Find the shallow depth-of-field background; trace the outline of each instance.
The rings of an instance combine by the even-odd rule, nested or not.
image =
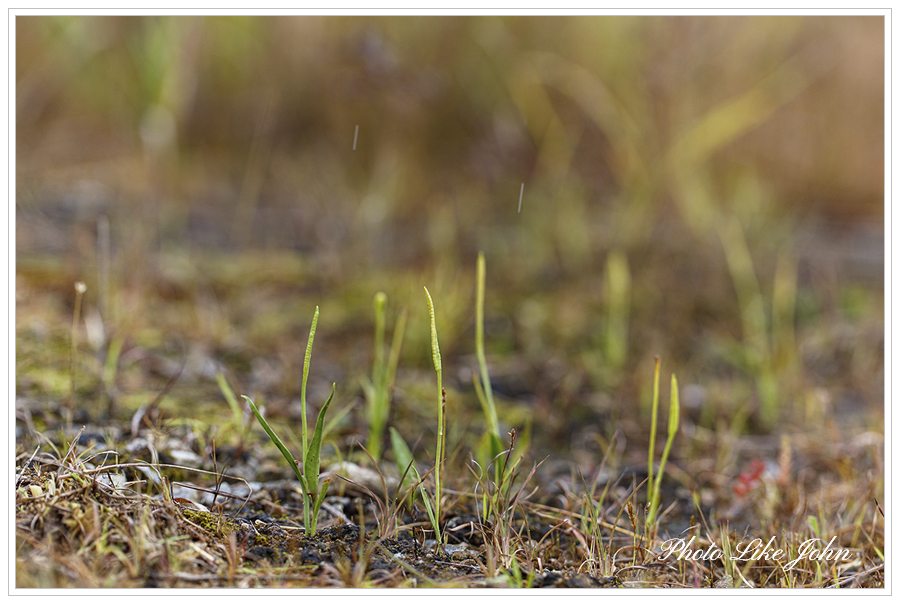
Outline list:
[[[16,21],[16,582],[19,587],[408,585],[632,585],[883,586],[884,404],[884,19],[868,17],[18,17]],[[370,492],[336,476],[372,470],[366,388],[375,360],[375,294],[387,294],[385,352],[403,312],[406,318],[387,423],[409,442],[423,476],[434,464],[438,412],[425,285],[433,298],[447,400],[445,515],[448,526],[479,526],[451,552],[430,546],[425,508],[398,505],[397,531],[385,530]],[[332,387],[321,466],[334,473],[319,525],[338,548],[293,537],[299,501],[289,468],[241,401],[228,404],[222,384],[255,400],[299,460],[301,380],[310,322],[320,310],[306,396],[311,425]],[[484,344],[501,434],[516,430],[522,499],[489,519],[479,507],[489,479],[477,477],[471,459],[486,462],[488,424],[476,394],[476,258],[486,260]],[[706,546],[774,536],[787,550],[812,537],[853,552],[852,561],[805,561],[788,570],[771,561],[657,561],[665,538],[691,534]],[[645,524],[654,358],[663,367],[654,461],[661,457],[667,436],[671,373],[678,378],[681,414],[664,475],[659,523]],[[245,482],[253,484],[256,500],[212,495],[182,485],[238,492]],[[394,453],[385,430],[378,466],[397,479]],[[394,546],[376,536],[419,549],[399,564]],[[191,499],[212,510],[213,526],[198,521]],[[153,467],[109,469],[98,487],[99,467],[141,462]],[[380,481],[367,487],[383,498]]]

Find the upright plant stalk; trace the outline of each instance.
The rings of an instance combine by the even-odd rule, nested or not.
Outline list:
[[[439,524],[441,515],[442,486],[443,474],[442,469],[443,463],[445,430],[444,417],[445,395],[442,385],[442,374],[441,359],[437,334],[433,301],[426,287],[425,291],[429,310],[431,330],[432,356],[437,375],[438,397],[438,430],[436,450],[435,473],[435,514]],[[438,533],[435,538],[440,544],[442,536]],[[439,531],[439,526],[434,528]]]
[[[318,512],[324,498],[330,479],[326,479],[320,492],[318,483],[320,467],[320,457],[324,427],[325,414],[333,398],[336,386],[333,384],[331,393],[319,412],[311,442],[304,458],[304,472],[309,493],[306,499],[313,503],[313,508],[311,520],[313,527],[315,527]]]
[[[252,412],[264,429],[266,433],[282,454],[300,483],[303,494],[303,520],[308,535],[315,535],[318,514],[324,499],[330,479],[326,479],[320,491],[319,486],[320,457],[324,428],[325,415],[335,393],[334,383],[330,395],[318,413],[312,440],[308,442],[306,415],[306,388],[312,347],[319,311],[316,307],[310,332],[304,363],[301,391],[302,446],[301,457],[303,464],[302,471],[281,439],[277,436],[254,403],[248,396],[242,396],[248,403]]]
[[[673,373],[671,380],[671,386],[670,405],[668,423],[668,432],[666,444],[661,458],[659,470],[652,485],[652,493],[650,499],[650,508],[646,520],[647,527],[652,526],[656,518],[659,506],[661,482],[664,473],[664,469],[670,452],[671,446],[678,431],[680,420],[680,406],[677,379]]]
[[[484,348],[484,306],[486,271],[484,253],[479,253],[477,264],[476,317],[476,354],[480,368],[481,388],[477,389],[482,396],[478,396],[481,401],[489,424],[491,445],[490,450],[491,459],[501,453],[502,449],[499,428],[499,422],[493,397]]]
[[[304,360],[301,389],[301,408],[302,448],[303,462],[306,463],[306,453],[308,445],[306,407],[306,392],[308,375],[312,349],[319,313],[319,307],[316,306],[311,326]]]
[[[252,413],[257,419],[270,439],[277,447],[300,482],[303,495],[303,521],[308,534],[314,534],[315,529],[311,521],[311,517],[309,505],[309,489],[304,474],[298,466],[293,456],[289,451],[283,442],[272,429],[252,400],[245,395],[242,395],[249,405]],[[305,455],[302,451],[300,455]]]
[[[390,410],[391,394],[406,322],[406,311],[402,312],[396,323],[387,364],[384,357],[385,311],[387,296],[382,292],[378,292],[374,299],[375,325],[375,344],[371,382],[363,380],[363,387],[367,401],[367,415],[369,423],[369,433],[367,446],[369,453],[377,463],[381,457],[383,436]]]
[[[651,423],[650,438],[648,456],[648,477],[652,480],[654,474],[653,469],[653,462],[655,454],[655,444],[657,428],[658,405],[659,399],[659,386],[660,364],[660,359],[657,355],[655,358],[655,365],[651,412]]]
[[[316,531],[318,512],[321,507],[330,479],[326,479],[320,491],[318,485],[319,461],[325,413],[333,398],[335,386],[333,385],[331,394],[323,406],[319,413],[314,434],[309,451],[303,455],[308,459],[302,471],[283,442],[275,433],[251,399],[246,396],[242,396],[248,403],[252,412],[283,456],[300,482],[303,495],[303,520],[307,535],[314,535]]]

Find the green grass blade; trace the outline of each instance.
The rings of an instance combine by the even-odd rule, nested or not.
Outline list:
[[[308,446],[307,441],[308,437],[307,432],[306,401],[306,390],[312,349],[319,313],[319,306],[316,307],[310,330],[304,361],[301,389],[301,412],[302,434],[302,452],[305,456]],[[305,457],[303,460],[305,465]]]
[[[671,388],[667,438],[661,459],[659,469],[652,487],[652,493],[650,501],[650,510],[647,516],[647,526],[652,525],[655,520],[659,505],[661,482],[672,444],[677,433],[680,423],[680,406],[677,379],[673,373],[671,381]]]
[[[434,508],[426,494],[424,486],[420,484],[420,490],[426,511],[435,534],[435,538],[438,543],[442,542],[439,524],[437,518]]]
[[[317,519],[319,510],[320,510],[325,497],[327,493],[327,490],[331,480],[331,478],[326,478],[323,482],[321,490],[315,500],[312,512],[313,524],[315,529],[315,523]]]
[[[503,446],[498,434],[497,434],[490,428],[485,434],[488,438],[488,452],[487,459],[483,460],[485,465],[503,452]],[[482,386],[478,376],[473,375],[472,379],[477,398],[486,417],[488,417],[490,412],[488,403]]]
[[[417,483],[419,480],[417,469],[413,461],[413,457],[404,439],[394,427],[390,427],[389,430],[391,440],[391,444],[398,471],[401,475],[407,471],[407,481],[412,482],[413,477]]]
[[[476,318],[476,353],[480,371],[486,416],[488,420],[490,430],[499,440],[500,436],[499,429],[499,423],[493,397],[489,374],[487,368],[484,346],[484,306],[486,271],[484,253],[479,253],[477,265]]]
[[[658,356],[655,359],[655,365],[653,389],[651,409],[651,421],[650,438],[648,456],[648,476],[653,477],[653,462],[655,454],[655,443],[657,427],[659,392],[660,360]]]
[[[385,309],[387,300],[386,293],[378,292],[374,298],[375,327],[373,365],[371,381],[372,387],[367,392],[367,412],[369,427],[368,449],[376,461],[381,458],[381,440],[387,413],[386,406],[387,377],[384,358]]]
[[[254,403],[248,396],[241,395],[248,403],[252,412],[261,425],[268,436],[282,454],[301,483],[304,494],[308,493],[306,482],[302,472],[301,472],[294,459],[281,439],[275,433],[260,412]]]
[[[304,463],[304,471],[310,494],[314,500],[318,500],[318,482],[320,466],[320,457],[325,415],[335,393],[335,384],[333,384],[331,393],[323,406],[319,412],[313,436],[308,449]]]
[[[371,455],[376,462],[381,459],[383,435],[390,412],[391,394],[396,373],[406,320],[406,311],[402,312],[395,326],[389,356],[386,363],[384,355],[385,313],[387,297],[383,292],[378,292],[374,300],[375,324],[375,345],[371,380],[363,379],[363,388],[367,403],[367,417],[369,428],[367,447]]]

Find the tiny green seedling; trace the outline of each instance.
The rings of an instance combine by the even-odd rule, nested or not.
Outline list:
[[[371,380],[364,379],[362,384],[367,403],[367,413],[369,425],[367,448],[373,459],[377,462],[381,457],[383,436],[390,411],[391,395],[406,323],[406,311],[401,313],[396,323],[388,359],[384,359],[385,308],[388,297],[382,292],[378,292],[374,299],[375,323],[375,340],[373,370]]]
[[[486,268],[484,254],[480,253],[477,261],[476,272],[476,355],[479,366],[479,376],[473,375],[473,385],[489,427],[486,433],[488,455],[481,459],[482,465],[486,468],[493,466],[493,488],[498,491],[502,491],[502,497],[507,497],[513,481],[513,474],[525,454],[520,452],[511,458],[512,448],[516,438],[513,438],[508,450],[504,450],[501,438],[498,416],[494,400],[486,359],[484,343],[484,311]],[[492,507],[500,502],[496,497],[488,497],[488,489],[485,489],[482,498],[485,518],[490,517],[496,510]],[[527,448],[527,438],[519,440],[524,444],[519,451]]]
[[[325,479],[320,491],[319,484],[320,458],[325,415],[334,395],[335,387],[333,383],[331,393],[319,412],[311,441],[307,445],[306,400],[305,396],[311,353],[319,311],[316,307],[304,360],[303,375],[301,390],[302,452],[303,472],[299,467],[283,442],[272,429],[252,400],[246,396],[242,396],[248,403],[252,412],[262,426],[266,433],[282,454],[300,482],[303,493],[303,521],[308,535],[315,535],[318,514],[323,502],[330,479]]]
[[[659,392],[660,359],[657,355],[655,358],[654,378],[652,396],[651,415],[651,425],[649,439],[648,462],[648,475],[651,479],[654,473],[653,470],[653,463],[655,451],[655,446],[657,427]]]
[[[477,396],[479,400],[488,423],[489,459],[495,459],[502,454],[503,448],[500,433],[498,417],[494,401],[486,360],[484,345],[484,305],[486,272],[484,254],[480,252],[477,262],[476,319],[476,355],[478,360],[480,375],[480,383],[477,376],[473,376],[473,382]],[[501,483],[504,469],[500,464],[495,464],[495,482]]]
[[[673,374],[671,380],[670,406],[669,411],[667,439],[660,462],[659,469],[653,481],[652,464],[653,448],[650,449],[650,484],[649,509],[646,519],[646,526],[650,527],[654,524],[659,507],[661,482],[672,444],[678,431],[680,419],[680,410],[677,377]],[[658,396],[659,363],[657,359],[654,388],[655,398]],[[657,405],[655,400],[654,409],[653,425],[655,426],[656,412]]]

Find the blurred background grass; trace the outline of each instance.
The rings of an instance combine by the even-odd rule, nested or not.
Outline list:
[[[40,361],[49,329],[64,350],[67,328],[48,321],[47,306],[70,321],[75,279],[87,281],[86,317],[98,317],[86,339],[102,365],[116,336],[132,349],[188,340],[236,372],[245,390],[266,389],[272,399],[295,397],[306,331],[315,303],[322,307],[313,372],[328,381],[369,371],[372,295],[385,290],[394,316],[405,305],[412,313],[401,366],[428,369],[428,333],[422,284],[434,294],[445,366],[474,368],[474,266],[479,250],[487,255],[487,347],[498,393],[525,402],[536,423],[560,437],[647,403],[654,355],[687,386],[683,403],[696,421],[771,429],[785,419],[821,425],[837,411],[872,412],[877,427],[883,406],[884,20],[880,17],[17,17],[16,114],[17,384],[32,397],[61,388]],[[461,370],[455,386],[465,390],[467,374]]]

